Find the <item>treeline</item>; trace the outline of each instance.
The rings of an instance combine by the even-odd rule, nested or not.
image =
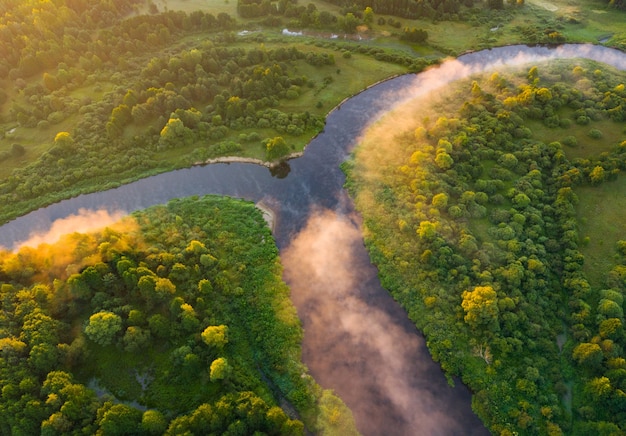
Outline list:
[[[357,0],[353,1],[339,0],[325,0],[328,2],[336,5],[342,7],[345,11],[359,14],[359,11],[363,11],[367,7],[371,7],[374,13],[384,15],[389,15],[409,19],[440,19],[444,17],[450,19],[452,15],[460,12],[462,7],[471,7],[475,4],[473,0],[429,0],[425,1],[409,0]]]
[[[312,28],[341,31],[339,30],[346,30],[347,25],[350,31],[355,31],[358,20],[353,20],[347,23],[345,19],[334,14],[328,11],[319,11],[316,5],[312,3],[307,4],[307,6],[299,5],[297,1],[293,0],[282,0],[278,2],[271,2],[267,0],[238,0],[237,7],[237,11],[239,16],[246,19],[260,19],[259,22],[265,26],[278,27],[289,25],[294,25],[305,28]]]
[[[114,25],[146,1],[142,0],[120,1],[122,0],[90,2],[85,0],[53,1],[44,2],[30,0],[26,1],[4,1],[0,7],[0,78],[26,78],[54,67],[61,62],[73,64],[80,54],[91,52],[96,55],[97,48],[102,48],[103,42],[98,43],[94,37],[94,31]]]
[[[351,415],[340,400],[319,388],[300,361],[301,328],[286,285],[282,281],[276,246],[260,212],[252,204],[212,196],[179,200],[143,211],[100,233],[66,235],[59,243],[0,253],[0,294],[3,309],[0,318],[0,431],[4,434],[255,434],[304,434],[304,421],[310,431],[355,431]],[[289,417],[279,405],[289,405]]]
[[[228,14],[221,13],[216,16],[200,11],[189,14],[171,11],[158,14],[127,16],[145,2],[144,1],[122,2],[85,2],[78,0],[74,2],[42,2],[33,1],[9,3],[5,8],[6,12],[0,19],[0,79],[9,79],[16,89],[23,90],[31,86],[28,79],[38,74],[45,74],[44,86],[48,92],[57,91],[64,86],[71,90],[81,86],[85,82],[94,80],[93,74],[105,69],[123,72],[129,68],[129,58],[156,52],[174,41],[176,35],[182,32],[208,31],[212,32],[234,28],[235,22]],[[10,109],[13,117],[18,117],[19,122],[27,125],[34,120],[18,106]],[[7,93],[3,91],[0,95],[0,104],[7,102]]]
[[[594,139],[594,121],[623,123],[624,75],[591,63],[581,66],[543,65],[529,69],[523,76],[496,74],[451,91],[437,103],[435,114],[421,115],[410,131],[397,132],[392,146],[379,147],[390,142],[373,133],[357,151],[354,162],[347,166],[349,186],[368,229],[367,247],[380,270],[382,284],[392,292],[426,336],[431,353],[449,375],[459,375],[474,393],[473,408],[495,434],[622,434],[626,429],[626,396],[623,322],[624,268],[623,242],[619,242],[615,266],[600,289],[592,287],[585,276],[576,219],[576,186],[612,181],[625,169],[626,141],[616,144],[612,151],[583,159],[567,160],[567,148]],[[542,143],[527,126],[531,120],[562,132],[563,142]],[[398,131],[383,124],[381,131]]]

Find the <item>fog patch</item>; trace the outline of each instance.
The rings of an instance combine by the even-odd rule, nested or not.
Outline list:
[[[92,232],[111,225],[121,220],[127,213],[123,211],[91,210],[80,208],[77,214],[70,215],[64,218],[55,220],[47,231],[31,233],[27,239],[14,244],[13,249],[18,250],[25,246],[36,247],[41,244],[52,244],[60,240],[63,235],[71,233],[79,233]]]
[[[621,70],[626,70],[626,60],[621,52],[609,48],[588,44],[568,44],[556,47],[540,47],[512,46],[502,47],[481,51],[479,57],[474,53],[467,57],[462,55],[457,58],[451,58],[429,68],[415,76],[414,84],[408,89],[404,89],[399,93],[389,94],[390,104],[400,104],[418,97],[422,97],[448,84],[475,74],[487,72],[494,72],[511,67],[518,67],[558,59],[588,59],[608,64]],[[390,109],[386,108],[385,113]]]
[[[301,317],[305,331],[303,343],[303,356],[316,380],[325,388],[332,387],[353,412],[359,431],[366,435],[416,434],[433,435],[472,434],[476,425],[480,431],[481,425],[469,409],[468,394],[449,387],[439,367],[431,359],[423,340],[402,310],[377,283],[376,270],[370,263],[363,245],[359,221],[355,216],[343,216],[328,210],[313,212],[306,225],[281,255],[285,273],[285,279],[290,286],[293,300]],[[467,422],[468,413],[476,422]]]

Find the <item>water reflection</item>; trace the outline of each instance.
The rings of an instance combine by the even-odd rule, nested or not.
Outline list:
[[[270,167],[270,174],[274,177],[279,178],[277,179],[282,179],[286,178],[289,174],[291,170],[291,168],[288,161],[284,160],[286,161],[282,161],[277,164]]]

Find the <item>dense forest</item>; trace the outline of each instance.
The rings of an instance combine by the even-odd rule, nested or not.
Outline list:
[[[276,36],[269,37],[262,32],[236,33],[238,25],[229,14],[166,12],[139,15],[141,2],[106,3],[107,7],[85,2],[15,2],[4,5],[5,14],[0,19],[0,79],[9,84],[0,93],[3,148],[0,153],[4,168],[0,182],[0,201],[8,206],[0,212],[3,221],[65,197],[215,158],[242,154],[272,162],[302,149],[308,140],[323,129],[327,97],[339,103],[346,89],[340,76],[342,64],[354,63],[354,68],[387,64],[387,71],[403,72],[422,69],[429,62],[376,48],[330,42],[322,44],[293,44]]]
[[[301,327],[284,282],[273,238],[259,210],[251,203],[210,196],[184,199],[133,214],[116,225],[93,234],[69,234],[56,244],[0,253],[0,295],[3,310],[0,316],[0,434],[145,434],[303,434],[304,429],[322,433],[350,434],[355,432],[351,412],[329,391],[322,391],[300,361]]]
[[[626,254],[623,230],[605,234],[601,243],[579,234],[580,213],[599,224],[606,218],[594,211],[577,211],[578,195],[593,196],[593,188],[583,193],[580,188],[612,184],[615,196],[624,196],[620,175],[626,167],[626,147],[624,102],[625,74],[590,62],[555,61],[520,71],[501,71],[455,84],[425,105],[408,105],[373,127],[355,153],[354,161],[346,165],[348,185],[365,220],[366,243],[384,285],[404,307],[426,337],[432,355],[450,376],[459,376],[474,391],[473,408],[494,434],[623,434],[626,429],[626,365],[623,304],[626,287],[625,274]],[[598,280],[591,281],[584,262],[594,243],[609,265]],[[412,113],[413,117],[398,127],[398,118]]]

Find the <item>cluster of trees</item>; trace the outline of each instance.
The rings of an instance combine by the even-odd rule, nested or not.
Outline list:
[[[369,7],[375,14],[390,15],[410,19],[454,19],[458,19],[459,15],[463,8],[469,8],[473,7],[475,2],[472,0],[429,0],[425,1],[411,0],[325,0],[342,8],[342,12],[347,13],[355,13],[360,19],[362,16],[362,11]],[[488,2],[488,6],[492,9],[502,9],[503,5],[503,0]]]
[[[132,98],[124,98],[112,112],[107,125],[109,136],[115,138],[122,137],[126,126],[166,125],[160,131],[159,145],[165,148],[178,147],[199,143],[215,143],[244,129],[265,131],[271,129],[282,134],[299,136],[307,132],[317,132],[323,128],[323,119],[309,113],[285,113],[278,109],[281,100],[296,100],[303,93],[315,86],[306,76],[293,74],[297,63],[304,62],[314,65],[334,65],[333,55],[326,53],[315,54],[302,52],[294,47],[269,50],[253,49],[231,49],[211,44],[205,44],[200,47],[170,58],[153,58],[141,72],[142,82],[130,91]]]
[[[0,431],[4,434],[254,434],[304,434],[304,423],[311,430],[355,427],[352,417],[341,401],[315,384],[300,360],[301,328],[286,285],[282,281],[276,246],[260,212],[251,203],[210,196],[180,200],[139,212],[117,225],[97,233],[66,235],[59,243],[0,253],[0,295],[3,310],[0,315]],[[299,414],[289,416],[277,405],[288,404]]]
[[[355,4],[348,10],[342,10],[339,16],[325,10],[320,12],[314,3],[309,3],[306,7],[293,0],[283,0],[273,3],[268,0],[238,0],[237,10],[239,15],[244,18],[257,18],[268,17],[260,21],[265,25],[276,27],[286,25],[280,17],[288,20],[287,25],[302,27],[354,33],[360,25],[371,25],[373,20],[373,10],[369,6],[357,11]]]
[[[427,31],[413,27],[414,28],[405,28],[403,33],[400,38],[403,40],[406,40],[412,42],[422,43],[426,41],[428,37]]]
[[[289,18],[297,17],[301,16],[304,11],[310,12],[317,10],[315,5],[310,3],[308,7],[298,6],[297,0],[281,0],[277,2],[273,2],[269,0],[237,0],[237,13],[243,18],[257,18],[271,15],[276,16],[283,16]]]
[[[383,285],[392,292],[426,336],[431,353],[449,375],[459,375],[474,393],[473,409],[496,434],[619,434],[626,431],[626,417],[623,412],[626,398],[623,317],[624,274],[623,242],[619,242],[620,256],[601,289],[592,287],[585,276],[576,219],[576,185],[608,182],[626,169],[625,146],[617,143],[612,151],[569,161],[566,146],[559,142],[543,143],[527,126],[540,120],[548,128],[557,129],[569,145],[590,140],[588,134],[596,121],[622,123],[621,106],[625,75],[592,63],[582,65],[570,64],[534,67],[521,74],[496,74],[456,87],[430,107],[436,108],[434,116],[421,115],[409,131],[397,134],[392,141],[380,138],[378,131],[395,131],[383,123],[357,150],[354,162],[347,166],[348,184],[368,228],[366,245],[379,268]]]
[[[120,0],[91,2],[83,0],[41,2],[34,0],[6,1],[0,7],[0,79],[10,78],[14,80],[18,78],[26,78],[55,67],[61,62],[74,63],[78,57],[90,53],[94,55],[107,45],[103,42],[93,42],[93,32],[101,28],[109,27],[144,3],[144,0]]]
[[[173,168],[172,163],[160,160],[159,153],[170,148],[181,148],[179,165],[186,165],[220,155],[236,154],[255,143],[262,154],[266,138],[283,137],[288,144],[293,137],[313,136],[323,128],[323,118],[308,112],[285,112],[280,106],[290,104],[328,83],[317,83],[297,70],[306,64],[334,72],[334,53],[345,53],[345,48],[331,44],[305,51],[288,45],[265,48],[255,43],[265,41],[263,36],[240,37],[227,31],[235,26],[233,19],[225,14],[168,12],[151,15],[137,15],[122,20],[123,9],[109,28],[99,29],[96,21],[85,36],[63,45],[63,57],[46,66],[39,80],[27,77],[20,68],[21,58],[38,43],[36,37],[8,65],[17,93],[3,112],[3,121],[44,132],[53,131],[57,123],[66,127],[72,141],[54,142],[48,151],[35,158],[28,153],[30,165],[15,170],[12,175],[0,183],[0,193],[3,203],[12,205],[3,219],[23,213],[30,209],[82,191],[96,180],[124,180]],[[206,30],[214,32],[211,40],[170,53],[160,51],[187,35]],[[408,57],[367,50],[362,52],[384,62],[412,65],[416,62]],[[20,148],[2,154],[3,159],[18,157],[29,150],[28,144],[16,144]],[[256,47],[230,48],[234,41],[254,40]],[[61,36],[73,33],[72,25],[56,27]],[[118,85],[112,92],[101,93],[111,80]],[[34,26],[25,21],[21,27]]]

